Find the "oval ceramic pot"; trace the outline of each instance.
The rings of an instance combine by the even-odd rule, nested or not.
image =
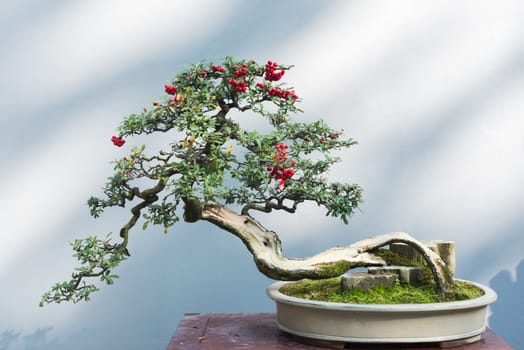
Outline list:
[[[291,297],[283,294],[279,290],[283,285],[290,282],[278,282],[268,286],[268,296],[276,302],[276,315],[278,327],[285,332],[304,337],[323,340],[365,343],[399,343],[444,342],[472,338],[478,336],[486,329],[487,306],[496,300],[496,293],[488,287],[470,282],[483,290],[485,294],[478,298],[463,301],[423,304],[351,304],[314,301]]]

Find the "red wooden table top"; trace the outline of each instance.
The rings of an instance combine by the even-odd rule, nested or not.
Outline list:
[[[166,350],[184,349],[213,350],[228,349],[301,349],[306,350],[331,348],[361,350],[378,350],[382,349],[393,350],[409,349],[414,350],[425,350],[440,349],[450,344],[382,344],[364,344],[314,341],[290,335],[280,331],[276,326],[275,314],[267,313],[254,313],[252,314],[186,314],[180,323]],[[456,346],[448,349],[457,350],[515,350],[490,330],[488,329],[482,335],[481,340],[470,344]]]

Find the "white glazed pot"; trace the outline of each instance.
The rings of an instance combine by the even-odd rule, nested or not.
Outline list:
[[[276,315],[278,327],[285,332],[304,337],[323,340],[366,343],[400,343],[443,342],[462,339],[474,338],[486,329],[487,306],[496,300],[496,293],[488,287],[470,282],[483,290],[485,295],[474,299],[462,301],[424,304],[351,304],[314,301],[287,296],[278,291],[284,284],[292,282],[276,282],[268,287],[267,291],[270,298],[275,300],[277,309]]]

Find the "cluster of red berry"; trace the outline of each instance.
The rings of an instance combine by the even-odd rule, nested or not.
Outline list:
[[[224,68],[221,66],[212,65],[211,68],[213,72],[224,72]]]
[[[299,98],[298,97],[295,92],[294,90],[281,90],[283,89],[273,87],[273,88],[268,89],[268,94],[272,96],[277,96],[287,100],[288,98],[289,97],[290,97],[295,100]]]
[[[125,140],[124,139],[113,135],[111,139],[112,142],[115,146],[120,147],[124,145],[125,144]]]
[[[246,92],[248,84],[247,83],[242,81],[238,81],[235,79],[230,79],[229,82],[237,92]]]
[[[287,160],[285,156],[285,149],[287,146],[281,145],[276,146],[279,151],[280,157],[276,159],[277,163],[276,167],[271,167],[270,176],[281,181],[279,189],[282,190],[286,180],[294,175],[294,170],[285,168],[281,164]],[[249,75],[248,65],[245,62],[240,65],[233,64],[235,79],[227,80],[236,92],[246,92],[249,85],[244,81],[244,77]],[[285,70],[276,71],[279,67],[277,62],[269,61],[265,64],[264,75],[264,79],[271,82],[280,80],[284,74]],[[267,94],[271,96],[276,96],[286,100],[291,99],[296,100],[298,97],[294,90],[283,90],[277,87],[271,87],[267,90]],[[177,94],[177,85],[164,84],[164,88],[166,93],[173,96],[169,99],[169,103],[174,104],[183,99],[183,96]],[[113,135],[111,139],[114,145],[120,147],[125,144],[125,140]],[[211,71],[215,73],[220,73],[225,72],[225,67],[218,65],[211,65]],[[204,69],[196,73],[205,79],[208,75],[208,71]],[[267,85],[263,82],[257,82],[255,87],[266,90]],[[160,102],[154,101],[152,106],[157,107],[161,106]],[[251,64],[255,64],[255,61],[251,61]],[[186,80],[190,79],[188,76]]]
[[[246,64],[242,64],[242,68],[238,69],[234,71],[235,76],[238,78],[245,76],[249,73],[248,72],[246,69]]]
[[[278,81],[281,79],[285,72],[286,71],[282,70],[278,72],[275,70],[279,67],[277,62],[268,61],[265,66],[265,80],[270,81]]]
[[[289,167],[296,166],[297,163],[294,161],[288,161],[286,150],[288,146],[283,144],[279,144],[275,146],[277,152],[272,156],[275,162],[275,166],[270,166],[266,168],[269,173],[270,178],[273,178],[277,180],[280,180],[278,190],[283,191],[286,181],[290,178],[296,174],[295,170]]]
[[[170,95],[175,95],[177,91],[177,87],[174,85],[169,85],[167,84],[163,87],[165,88],[165,92]]]

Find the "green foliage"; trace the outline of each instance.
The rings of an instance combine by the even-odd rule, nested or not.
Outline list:
[[[282,76],[293,67],[270,62],[261,65],[257,62],[226,57],[218,64],[203,62],[187,66],[164,86],[166,94],[153,103],[151,107],[125,117],[118,128],[118,135],[111,138],[116,146],[123,146],[126,138],[136,135],[167,133],[172,141],[169,146],[153,154],[147,154],[145,146],[132,148],[128,155],[113,162],[114,172],[107,180],[101,197],[90,197],[87,202],[92,216],[98,218],[107,207],[131,207],[131,219],[120,229],[121,245],[113,245],[93,237],[74,242],[73,248],[82,265],[73,276],[71,281],[55,285],[50,293],[44,295],[44,301],[86,300],[97,287],[83,284],[83,278],[98,277],[110,285],[116,276],[110,273],[125,257],[129,231],[140,219],[145,230],[150,224],[161,225],[166,233],[182,217],[189,222],[200,220],[200,211],[187,208],[202,208],[210,202],[243,206],[250,209],[295,211],[298,205],[305,201],[312,201],[325,208],[327,215],[339,218],[346,223],[361,201],[362,191],[357,184],[329,183],[327,175],[332,165],[340,160],[332,154],[335,150],[347,149],[356,142],[344,136],[341,130],[332,129],[323,120],[307,123],[293,121],[293,117],[301,111],[297,106],[300,100],[294,90],[281,81]],[[264,118],[268,123],[268,132],[242,128],[239,118],[240,112],[248,112],[249,118]],[[286,146],[286,154],[280,155],[279,146]]]
[[[111,285],[118,276],[113,274],[113,270],[118,266],[120,262],[126,259],[126,253],[121,245],[111,243],[109,239],[101,240],[94,236],[83,239],[78,239],[70,243],[75,253],[72,255],[82,264],[74,270],[77,272],[72,273],[71,280],[55,284],[50,291],[45,293],[41,298],[40,306],[52,302],[59,303],[63,301],[71,301],[75,303],[82,300],[89,301],[91,293],[100,290],[94,284],[86,284],[83,280],[87,277],[98,277],[101,282]]]
[[[143,147],[139,150],[133,150],[131,155],[115,161],[115,173],[109,178],[104,190],[105,198],[91,198],[88,202],[93,216],[98,217],[107,206],[123,206],[135,197],[133,190],[135,181],[142,179],[165,182],[164,198],[176,198],[172,202],[150,207],[145,217],[148,223],[171,226],[178,220],[167,220],[168,216],[176,217],[175,213],[182,198],[198,198],[203,205],[211,201],[241,205],[254,204],[267,205],[272,201],[272,208],[283,209],[282,203],[287,200],[294,202],[312,201],[326,208],[326,214],[340,218],[346,223],[361,200],[361,188],[354,184],[329,183],[326,175],[339,158],[333,156],[331,151],[347,148],[355,144],[354,140],[345,138],[341,131],[332,129],[322,120],[309,123],[293,122],[292,115],[301,112],[296,106],[300,99],[283,82],[264,79],[268,68],[253,61],[241,60],[226,57],[220,64],[202,63],[188,66],[167,84],[173,91],[156,101],[152,108],[124,118],[118,130],[120,138],[157,132],[171,132],[174,139],[170,149],[160,151],[156,156],[145,156]],[[282,190],[278,182],[268,176],[267,167],[272,165],[277,144],[289,145],[288,157],[296,161],[295,174]],[[265,117],[273,128],[266,133],[244,130],[231,112],[235,110],[240,112],[251,111],[252,118]],[[292,67],[280,65],[277,71],[284,72]],[[237,84],[245,83],[245,89],[236,90]]]

